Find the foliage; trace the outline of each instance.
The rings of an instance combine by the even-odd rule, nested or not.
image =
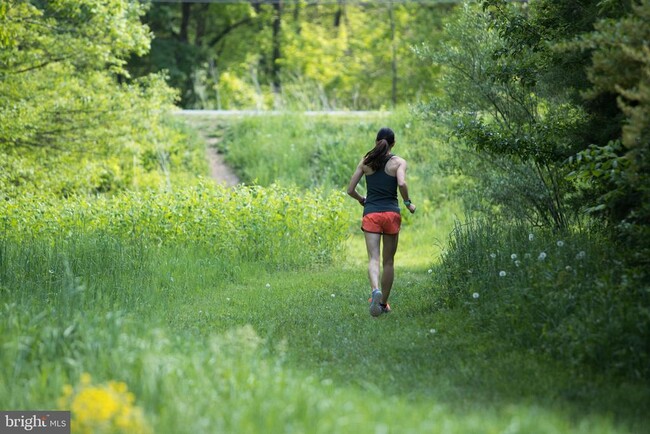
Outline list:
[[[124,67],[126,58],[132,53],[144,53],[149,47],[149,31],[138,20],[144,10],[140,3],[123,0],[30,2],[10,0],[0,6],[0,102],[0,190],[3,196],[14,196],[25,190],[47,190],[62,196],[78,193],[103,193],[137,185],[164,187],[169,178],[169,169],[181,166],[193,170],[198,166],[191,155],[179,155],[182,139],[167,116],[176,94],[164,84],[164,76],[154,75],[128,81]]]
[[[576,157],[574,177],[582,182],[585,189],[599,193],[591,210],[600,212],[616,225],[619,236],[626,243],[635,247],[634,261],[648,262],[650,255],[650,177],[650,53],[647,43],[650,33],[647,23],[650,16],[650,2],[642,1],[634,4],[632,11],[620,20],[609,19],[600,21],[594,31],[572,45],[579,48],[593,50],[592,63],[588,69],[590,81],[594,84],[585,95],[592,101],[604,95],[616,95],[621,114],[616,121],[621,133],[610,143],[596,143]]]
[[[437,69],[425,68],[409,48],[427,38],[437,38],[441,30],[441,25],[451,6],[434,2],[412,4],[408,2],[392,3],[295,1],[291,2],[247,2],[200,4],[153,4],[143,19],[155,34],[151,52],[144,56],[131,58],[128,70],[137,75],[166,70],[169,74],[169,84],[180,91],[182,106],[186,108],[249,109],[380,109],[404,103],[436,90]]]
[[[140,248],[133,243],[78,234],[64,243],[51,244],[34,239],[3,243],[0,319],[0,364],[0,399],[6,408],[56,408],[61,394],[84,390],[85,372],[93,378],[89,388],[105,390],[110,383],[117,389],[127,388],[153,433],[248,432],[348,432],[373,433],[382,430],[416,433],[504,432],[515,426],[525,433],[643,433],[647,424],[648,387],[641,383],[593,376],[583,369],[576,372],[537,353],[523,350],[474,326],[463,310],[443,311],[435,306],[426,269],[405,268],[397,274],[392,315],[373,321],[367,314],[366,277],[358,270],[345,267],[267,272],[261,262],[222,269],[218,256],[188,244],[172,248]],[[385,374],[390,381],[368,382],[368,366]]]
[[[465,226],[458,225],[450,238],[449,249],[442,259],[440,275],[436,277],[445,288],[443,299],[445,305],[467,310],[480,326],[501,337],[538,351],[543,351],[574,366],[590,366],[602,372],[610,372],[627,377],[647,379],[649,375],[650,343],[650,294],[642,269],[627,267],[621,251],[611,249],[594,228],[582,233],[549,233],[524,227],[505,227],[489,221],[469,221]]]
[[[384,126],[390,126],[396,133],[395,153],[405,158],[409,163],[408,176],[411,195],[417,202],[420,214],[427,216],[446,204],[456,203],[455,191],[463,180],[454,175],[444,176],[442,167],[449,158],[448,152],[442,144],[443,130],[430,128],[424,121],[414,118],[406,108],[402,107],[390,113],[380,112],[349,115],[310,115],[290,113],[274,116],[253,116],[231,121],[225,128],[225,133],[218,146],[230,166],[236,169],[243,182],[266,186],[276,183],[283,185],[293,185],[303,189],[323,188],[344,191],[355,168],[362,156],[372,148],[377,131]]]
[[[456,20],[448,25],[448,48],[419,48],[420,55],[444,67],[445,95],[437,100],[436,104],[421,108],[424,114],[430,113],[433,119],[446,118],[454,136],[463,144],[476,151],[476,156],[486,161],[480,167],[489,167],[488,171],[472,171],[479,187],[493,203],[506,206],[511,213],[525,203],[527,210],[515,213],[514,218],[528,218],[531,222],[564,227],[570,223],[568,203],[571,186],[563,180],[568,170],[561,165],[565,159],[580,149],[579,131],[585,124],[585,114],[581,109],[551,95],[538,84],[548,61],[544,30],[525,20],[515,6],[506,6],[504,2],[498,2],[498,8],[494,9],[490,2],[485,2],[485,13],[468,4]],[[532,180],[528,188],[522,188],[522,180]],[[474,166],[469,166],[470,173]]]
[[[32,238],[54,243],[80,233],[123,240],[132,240],[145,246],[175,246],[188,244],[205,248],[228,263],[263,261],[267,265],[281,267],[304,266],[331,261],[339,253],[345,232],[342,226],[346,224],[340,194],[321,195],[317,192],[299,194],[295,189],[282,189],[272,186],[268,189],[242,186],[232,191],[224,187],[200,185],[169,192],[126,192],[108,197],[102,196],[91,198],[76,196],[62,200],[44,195],[24,196],[1,202],[2,238],[16,241]],[[271,237],[270,233],[279,235]]]

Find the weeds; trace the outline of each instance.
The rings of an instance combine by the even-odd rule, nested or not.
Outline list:
[[[634,378],[648,378],[650,315],[650,299],[642,274],[626,267],[619,251],[605,248],[609,244],[599,237],[597,231],[566,233],[562,234],[502,225],[484,220],[457,225],[450,238],[449,248],[442,262],[438,279],[445,288],[443,300],[448,307],[464,307],[481,326],[522,346],[542,350],[577,367],[588,365],[594,368]]]

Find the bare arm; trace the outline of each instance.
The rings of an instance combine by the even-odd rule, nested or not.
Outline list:
[[[410,202],[410,197],[408,191],[408,187],[406,181],[406,174],[407,164],[405,160],[401,159],[397,168],[396,175],[398,187],[403,200],[408,203],[407,207],[411,213],[415,213],[416,206]]]
[[[361,179],[363,175],[363,170],[362,166],[364,165],[360,162],[352,176],[347,189],[347,194],[357,200],[361,205],[365,205],[365,197],[361,196],[356,190],[356,188]]]

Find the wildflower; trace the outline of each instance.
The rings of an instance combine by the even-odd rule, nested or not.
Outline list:
[[[519,267],[521,263],[522,262],[518,260],[517,259],[514,263],[516,267]]]
[[[492,259],[495,259],[497,255],[495,253],[491,253],[490,256]]]
[[[534,234],[533,233],[529,233],[529,236],[528,237],[529,241],[533,241],[534,237]]]
[[[266,288],[270,288],[271,287],[270,283],[267,283],[266,286]]]
[[[541,252],[538,257],[538,260],[543,261],[547,256],[545,252]]]
[[[332,299],[333,298],[336,296],[333,292],[331,295]]]
[[[474,292],[472,296],[474,299],[478,299],[479,298],[479,294],[478,292]]]
[[[505,277],[507,275],[506,271],[503,271],[503,270],[499,272],[499,276],[501,277]]]
[[[513,253],[512,255],[511,253],[511,258],[512,260],[516,260],[517,258],[517,254]]]
[[[93,385],[89,374],[83,373],[78,386],[74,388],[70,385],[64,386],[62,397],[58,400],[59,407],[71,410],[72,414],[72,432],[87,434],[102,432],[124,432],[146,434],[151,432],[150,428],[146,422],[142,409],[135,405],[135,396],[129,392],[126,383],[113,381],[99,385]]]
[[[586,253],[585,251],[581,251],[576,255],[576,259],[580,260],[585,258],[586,257]]]
[[[556,241],[558,242],[556,243],[558,247],[562,247],[564,246],[564,242],[562,240],[558,240],[560,241]]]
[[[432,334],[435,334],[437,332],[436,329],[433,328],[428,331]]]
[[[431,269],[430,269],[428,270],[428,274],[430,274],[434,271]]]
[[[567,271],[571,271],[572,269],[572,267],[568,265],[565,267],[566,272]]]

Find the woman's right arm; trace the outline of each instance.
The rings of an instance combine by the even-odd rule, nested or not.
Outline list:
[[[356,190],[356,188],[361,179],[363,175],[363,166],[362,162],[360,162],[352,176],[347,189],[347,194],[356,199],[363,206],[365,202],[365,197],[361,196]]]

